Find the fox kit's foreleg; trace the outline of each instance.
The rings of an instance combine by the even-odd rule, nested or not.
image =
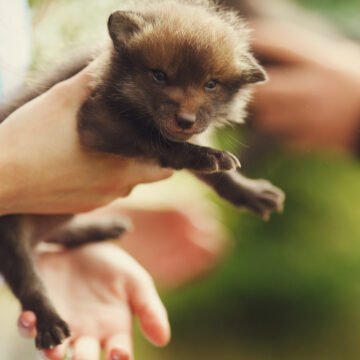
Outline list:
[[[230,172],[210,173],[195,173],[196,176],[209,185],[224,199],[228,201],[237,207],[247,209],[259,215],[267,220],[272,212],[281,212],[283,209],[283,205],[285,198],[284,193],[279,189],[266,180],[257,180],[249,179],[234,170]]]

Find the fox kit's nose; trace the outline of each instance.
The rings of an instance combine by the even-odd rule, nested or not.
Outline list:
[[[196,120],[196,114],[190,113],[178,113],[176,119],[177,125],[183,130],[187,130],[191,129],[194,125]]]

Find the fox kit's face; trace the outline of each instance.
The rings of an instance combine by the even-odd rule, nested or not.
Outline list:
[[[264,80],[265,76],[262,70],[249,54],[239,54],[231,29],[222,28],[223,23],[216,19],[216,15],[209,16],[205,11],[190,19],[194,15],[190,12],[186,13],[186,5],[181,5],[179,14],[174,8],[171,12],[161,11],[149,12],[145,14],[129,12],[116,12],[110,17],[109,28],[115,47],[118,51],[126,73],[119,85],[124,93],[158,129],[165,138],[175,141],[186,141],[195,135],[203,132],[212,124],[217,122],[221,113],[222,117],[244,84]],[[204,17],[205,13],[208,18],[201,21],[196,17]],[[187,5],[189,9],[198,9]]]

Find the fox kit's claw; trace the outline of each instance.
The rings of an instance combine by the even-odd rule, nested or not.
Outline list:
[[[221,151],[212,149],[207,152],[202,162],[200,171],[209,172],[221,172],[226,171],[235,170],[240,167],[240,163],[238,159],[232,154],[228,152]]]
[[[236,156],[229,152],[226,152],[232,159],[234,163],[234,168],[232,169],[239,169],[241,168],[241,164],[239,160]]]

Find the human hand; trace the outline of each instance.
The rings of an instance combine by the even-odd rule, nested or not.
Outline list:
[[[105,351],[106,360],[133,360],[132,339],[132,314],[138,315],[144,335],[155,345],[164,346],[170,339],[170,329],[165,309],[147,272],[125,252],[117,246],[107,243],[91,244],[72,250],[67,250],[55,252],[41,252],[37,258],[37,266],[50,298],[63,318],[67,321],[70,326],[72,334],[70,341],[52,350],[47,350],[44,354],[49,360],[62,360],[67,349],[70,345],[74,348],[72,360],[99,360],[101,346]],[[19,318],[19,330],[25,337],[34,337],[36,332],[35,325],[36,321],[34,313],[24,311]]]
[[[192,204],[184,211],[183,206],[179,207],[170,204],[157,208],[151,208],[129,207],[123,206],[123,201],[119,201],[89,213],[81,215],[91,222],[91,218],[98,219],[102,217],[117,217],[121,218],[129,217],[133,225],[131,230],[122,234],[119,244],[123,249],[137,260],[147,270],[160,286],[168,288],[174,288],[182,285],[206,273],[215,267],[229,248],[230,243],[221,228],[220,221],[214,208],[210,206],[197,206]]]
[[[0,214],[33,213],[71,213],[87,211],[106,204],[119,197],[126,196],[135,185],[160,180],[171,175],[171,171],[154,165],[123,158],[113,155],[96,153],[81,146],[79,142],[76,127],[77,112],[89,93],[92,79],[92,64],[72,78],[56,85],[48,91],[23,106],[9,116],[0,126],[0,205]]]
[[[135,230],[124,235],[121,240],[121,246],[145,267],[160,285],[170,288],[178,287],[206,273],[214,268],[229,247],[229,243],[220,228],[220,222],[214,213],[192,206],[191,210],[184,211],[174,207],[155,210],[129,209],[124,212],[131,218]],[[107,211],[125,213],[118,207],[111,205]]]
[[[311,150],[317,148],[338,149],[346,151],[352,151],[355,145],[360,122],[360,47],[342,38],[328,38],[311,31],[289,23],[269,20],[270,21],[258,21],[253,24],[256,29],[253,46],[257,56],[265,62],[270,64],[267,70],[271,79],[267,84],[257,87],[254,103],[254,127],[262,131],[282,138],[289,145]]]

